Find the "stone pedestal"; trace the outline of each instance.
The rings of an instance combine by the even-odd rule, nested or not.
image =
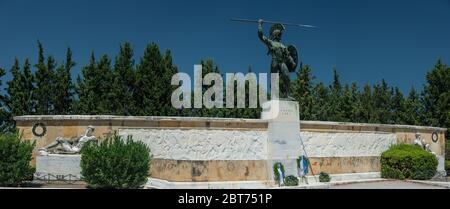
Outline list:
[[[261,115],[262,119],[268,120],[268,167],[269,171],[267,172],[273,177],[273,165],[277,162],[281,162],[284,166],[286,176],[291,175],[297,176],[297,165],[296,160],[302,153],[302,147],[300,139],[299,105],[297,101],[272,100],[263,104],[262,107],[263,111]]]
[[[81,176],[81,169],[80,167],[81,155],[57,154],[51,154],[44,156],[36,156],[36,168],[35,179],[40,180],[54,180],[69,181],[73,181],[80,180]]]

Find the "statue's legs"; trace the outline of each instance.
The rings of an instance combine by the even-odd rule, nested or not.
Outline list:
[[[289,72],[287,67],[285,63],[281,63],[280,68],[280,97],[283,98],[289,98],[290,84]]]

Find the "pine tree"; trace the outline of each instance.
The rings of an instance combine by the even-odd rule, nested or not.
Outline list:
[[[352,82],[351,89],[351,101],[350,103],[352,104],[351,108],[350,121],[353,122],[359,122],[358,111],[359,113],[360,104],[359,106],[360,102],[359,99],[361,98],[359,88],[357,83],[356,82]]]
[[[357,111],[356,109],[357,114],[356,114],[358,119],[357,122],[366,123],[374,122],[375,120],[373,119],[374,115],[374,104],[372,90],[369,84],[365,84],[363,88],[363,90],[359,97],[357,105]]]
[[[339,121],[344,122],[350,122],[352,118],[353,113],[353,109],[355,105],[356,101],[353,100],[352,91],[349,85],[347,83],[343,89],[340,99],[340,107],[341,117]]]
[[[325,83],[319,82],[314,88],[313,106],[312,107],[313,113],[312,118],[308,118],[307,120],[312,120],[327,121],[329,120],[330,92],[329,88],[324,84]]]
[[[76,103],[76,110],[77,114],[89,115],[92,114],[98,114],[100,113],[98,101],[99,98],[97,97],[96,92],[99,92],[98,86],[98,82],[103,82],[100,80],[95,80],[98,72],[97,63],[96,64],[94,53],[91,53],[89,64],[83,67],[81,71],[82,76],[78,75],[77,80],[76,88],[76,92],[79,98],[79,99]]]
[[[178,71],[177,67],[173,64],[171,52],[170,50],[166,50],[163,56],[161,61],[162,63],[162,70],[163,70],[161,79],[160,79],[162,83],[161,84],[160,88],[162,92],[162,94],[160,98],[161,103],[162,101],[162,106],[160,111],[160,115],[169,116],[176,116],[180,114],[180,111],[174,108],[171,103],[171,97],[172,93],[176,88],[176,86],[172,86],[171,83],[172,76],[179,72]]]
[[[390,91],[389,87],[385,80],[383,78],[381,84],[377,83],[374,87],[373,99],[374,103],[373,118],[368,122],[386,124],[391,123],[392,115],[390,109],[391,111],[391,105],[392,91]]]
[[[73,90],[73,86],[71,78],[71,69],[75,66],[75,62],[73,62],[72,57],[72,52],[70,48],[68,48],[66,54],[66,59],[65,64],[62,64],[57,68],[55,78],[55,88],[54,97],[55,95],[54,102],[54,114],[70,114],[72,111],[73,97],[74,93]]]
[[[314,118],[313,113],[314,115],[314,103],[313,88],[314,84],[313,82],[314,78],[308,65],[304,65],[297,73],[296,79],[292,82],[291,89],[292,95],[295,100],[299,102],[300,112],[300,116],[301,120],[310,120]]]
[[[427,121],[425,125],[437,126],[440,127],[449,128],[450,126],[450,66],[445,65],[441,60],[438,60],[433,69],[427,73],[426,78],[426,84],[424,85],[423,98],[423,102]]]
[[[53,57],[49,56],[47,59],[47,63],[45,63],[44,51],[41,42],[38,41],[38,63],[34,66],[38,69],[35,74],[36,82],[36,88],[34,96],[37,102],[36,113],[40,115],[47,115],[53,113],[53,101],[52,101],[55,97],[53,96],[54,92],[54,70],[56,63]]]
[[[402,93],[398,87],[395,87],[393,91],[394,92],[393,95],[391,106],[391,112],[392,116],[391,121],[392,124],[406,124],[406,112],[405,101],[404,97]]]
[[[194,109],[195,115],[201,117],[220,117],[224,115],[224,111],[220,109],[224,109],[222,108],[213,108],[209,109],[204,106],[204,103],[202,107],[203,108]],[[211,73],[219,73],[220,75],[220,71],[218,67],[214,62],[212,59],[207,59],[205,60],[201,60],[202,70],[202,78],[204,78],[206,74]],[[213,86],[214,86],[214,82],[210,85],[202,85],[202,94],[203,96],[206,91],[206,90]],[[214,96],[213,99],[214,101]]]
[[[329,112],[329,116],[328,120],[335,121],[345,121],[344,117],[343,106],[348,101],[343,101],[343,100],[347,99],[342,97],[343,92],[342,91],[342,85],[340,79],[340,77],[337,72],[336,68],[333,68],[333,82],[331,86],[330,84],[330,95]]]
[[[8,123],[10,116],[7,111],[6,108],[7,108],[5,102],[6,104],[6,98],[5,96],[1,94],[1,90],[0,93],[0,134],[7,132],[9,127],[12,125]],[[0,68],[0,89],[2,89],[3,88],[2,83],[2,77],[5,76],[6,72],[3,68]]]
[[[420,101],[420,97],[414,87],[411,87],[408,97],[405,102],[405,123],[409,125],[422,125],[424,117],[423,116],[423,107]]]
[[[34,89],[33,82],[33,77],[30,68],[30,64],[28,59],[26,59],[22,70],[20,69],[19,62],[16,58],[15,61],[11,69],[12,79],[8,82],[7,92],[9,96],[8,98],[7,105],[10,112],[13,116],[29,115],[33,113],[34,107],[34,102],[32,97]]]
[[[116,57],[114,67],[114,87],[112,91],[115,97],[110,101],[112,105],[112,109],[116,115],[131,115],[135,110],[133,99],[133,93],[135,86],[135,74],[134,67],[133,50],[130,43],[126,42],[120,46],[120,50],[118,55]]]
[[[163,89],[163,66],[162,59],[159,48],[155,43],[151,44],[147,45],[142,58],[141,58],[136,71],[135,91],[133,93],[133,97],[135,101],[135,106],[134,115],[160,115],[161,102],[165,101],[159,101],[164,94],[163,91],[167,91],[167,89]],[[168,84],[170,85],[170,80]]]
[[[111,90],[114,84],[113,81],[113,73],[111,67],[111,61],[107,55],[103,55],[97,63],[96,61],[94,53],[91,53],[89,64],[82,68],[82,77],[78,76],[77,80],[76,91],[79,99],[76,103],[76,112],[79,114],[87,114],[91,115],[96,114],[114,114],[114,105],[110,102],[115,99],[116,95]]]

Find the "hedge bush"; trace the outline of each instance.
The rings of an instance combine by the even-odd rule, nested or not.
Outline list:
[[[28,141],[21,141],[21,135],[17,133],[14,134],[6,134],[0,135],[0,186],[17,186],[21,185],[24,181],[33,179],[33,175],[36,169],[29,164],[32,158],[32,152],[36,143]]]
[[[431,179],[436,173],[438,161],[434,154],[428,152],[424,150],[420,147],[416,145],[402,144],[397,144],[399,145],[394,145],[389,149],[381,154],[381,174],[382,178],[401,179],[409,179],[424,180]]]
[[[286,177],[285,178],[285,186],[298,186],[299,184],[298,178],[296,176],[290,175]]]
[[[319,177],[319,182],[330,182],[331,180],[331,178],[329,174],[324,172],[320,172]]]
[[[83,180],[87,182],[89,188],[106,188],[129,189],[141,188],[146,183],[149,172],[151,157],[150,149],[142,142],[133,141],[131,137],[129,137],[125,140],[120,136],[115,134],[100,143],[90,142],[85,145],[81,151],[81,160],[80,165],[82,170],[81,173]]]

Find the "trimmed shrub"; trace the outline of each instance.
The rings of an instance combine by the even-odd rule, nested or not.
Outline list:
[[[409,179],[424,180],[431,179],[436,173],[438,161],[434,154],[428,152],[424,150],[420,147],[416,145],[404,144],[397,144],[399,145],[394,145],[389,149],[381,154],[381,178],[402,179]]]
[[[290,176],[285,177],[285,186],[298,186],[299,182],[297,177],[292,175],[288,175]]]
[[[129,137],[124,141],[121,136],[115,134],[112,136],[99,143],[93,142],[86,143],[81,152],[81,160],[80,165],[82,170],[81,174],[90,188],[104,188],[131,189],[140,188],[146,183],[149,172],[151,156],[149,148],[144,143],[133,141],[131,137]]]
[[[331,180],[331,178],[329,174],[324,172],[320,172],[319,177],[319,182],[330,182]]]
[[[25,181],[33,179],[33,175],[36,169],[29,164],[32,159],[32,152],[36,143],[28,141],[21,141],[21,135],[17,133],[14,134],[8,134],[0,135],[0,186],[19,186]]]

